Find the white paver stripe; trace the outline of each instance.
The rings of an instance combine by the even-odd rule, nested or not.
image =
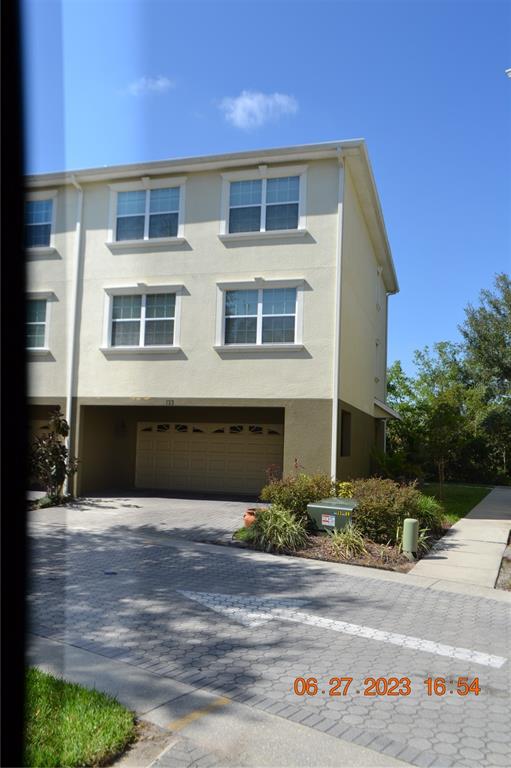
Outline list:
[[[182,595],[229,617],[248,627],[255,627],[275,619],[285,620],[322,628],[341,633],[392,644],[429,653],[472,662],[489,667],[500,668],[507,660],[506,658],[461,647],[457,647],[411,636],[382,631],[374,628],[326,618],[297,611],[307,600],[278,599],[177,590]]]

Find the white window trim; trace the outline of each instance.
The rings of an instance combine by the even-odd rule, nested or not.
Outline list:
[[[50,241],[48,246],[30,246],[25,249],[28,258],[39,258],[52,255],[56,252],[55,241],[56,219],[56,214],[58,190],[30,190],[25,193],[25,201],[52,200],[52,215],[50,235]]]
[[[26,347],[25,350],[29,357],[46,357],[51,354],[50,343],[51,304],[58,299],[53,291],[37,291],[24,294],[27,301],[34,300],[46,300],[45,330],[44,345],[41,347]]]
[[[222,351],[242,351],[269,352],[298,351],[304,348],[303,339],[303,299],[306,282],[304,278],[288,279],[265,279],[259,277],[246,281],[217,282],[217,308],[214,349]],[[261,339],[262,329],[262,290],[274,288],[289,288],[296,288],[295,343],[262,343]],[[246,344],[225,344],[225,296],[227,290],[256,290],[260,291],[258,298],[257,342]]]
[[[184,229],[186,194],[186,176],[167,178],[155,178],[143,177],[137,181],[110,184],[109,219],[106,245],[112,250],[134,250],[142,248],[147,251],[153,248],[157,249],[171,245],[180,245],[185,243]],[[179,187],[180,191],[179,200],[178,223],[177,235],[172,237],[158,238],[148,238],[148,232],[149,214],[148,210],[149,200],[149,191],[154,189],[171,188]],[[146,201],[144,239],[116,241],[117,207],[117,193],[125,191],[143,191],[146,190]]]
[[[103,333],[101,351],[110,355],[130,353],[140,354],[177,353],[181,351],[180,341],[181,325],[181,301],[185,286],[181,284],[173,285],[168,284],[162,285],[147,285],[143,283],[137,283],[137,285],[104,287],[105,295]],[[173,345],[161,345],[141,346],[137,345],[111,346],[111,339],[113,300],[113,296],[130,295],[146,295],[160,293],[174,293],[176,297],[175,301]]]
[[[307,234],[306,209],[307,183],[307,165],[269,167],[264,164],[255,169],[224,173],[222,175],[222,187],[219,238],[225,242],[252,239],[262,239],[303,237]],[[265,198],[266,184],[263,183],[261,206],[261,222],[259,231],[235,233],[229,233],[230,185],[232,181],[264,180],[272,178],[283,178],[291,176],[299,176],[298,229],[280,230],[264,230],[266,202]]]

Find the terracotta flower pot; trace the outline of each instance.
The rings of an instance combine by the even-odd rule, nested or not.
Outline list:
[[[250,508],[246,510],[246,511],[243,518],[245,527],[250,527],[255,522],[257,511],[255,508]]]

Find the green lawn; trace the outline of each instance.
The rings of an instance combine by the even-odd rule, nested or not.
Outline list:
[[[37,669],[27,669],[26,682],[26,725],[24,766],[45,768],[101,765],[107,758],[119,752],[133,740],[135,732],[134,715],[117,702],[114,698],[64,681],[43,673]]]
[[[445,510],[446,518],[453,524],[463,517],[487,495],[493,487],[489,486],[468,485],[449,483],[445,483],[443,489],[443,498],[441,502]],[[436,483],[425,483],[420,490],[426,495],[436,497],[440,502],[440,486]]]

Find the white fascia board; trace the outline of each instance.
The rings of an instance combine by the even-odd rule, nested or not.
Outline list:
[[[337,151],[339,147],[349,154],[352,150],[356,154],[365,139],[352,139],[304,145],[266,149],[253,150],[241,152],[183,158],[145,163],[130,164],[52,173],[30,175],[26,176],[26,185],[32,187],[72,184],[72,175],[81,183],[129,178],[134,179],[142,176],[193,171],[215,170],[223,168],[269,163],[298,161],[308,159],[324,159],[337,156]]]

